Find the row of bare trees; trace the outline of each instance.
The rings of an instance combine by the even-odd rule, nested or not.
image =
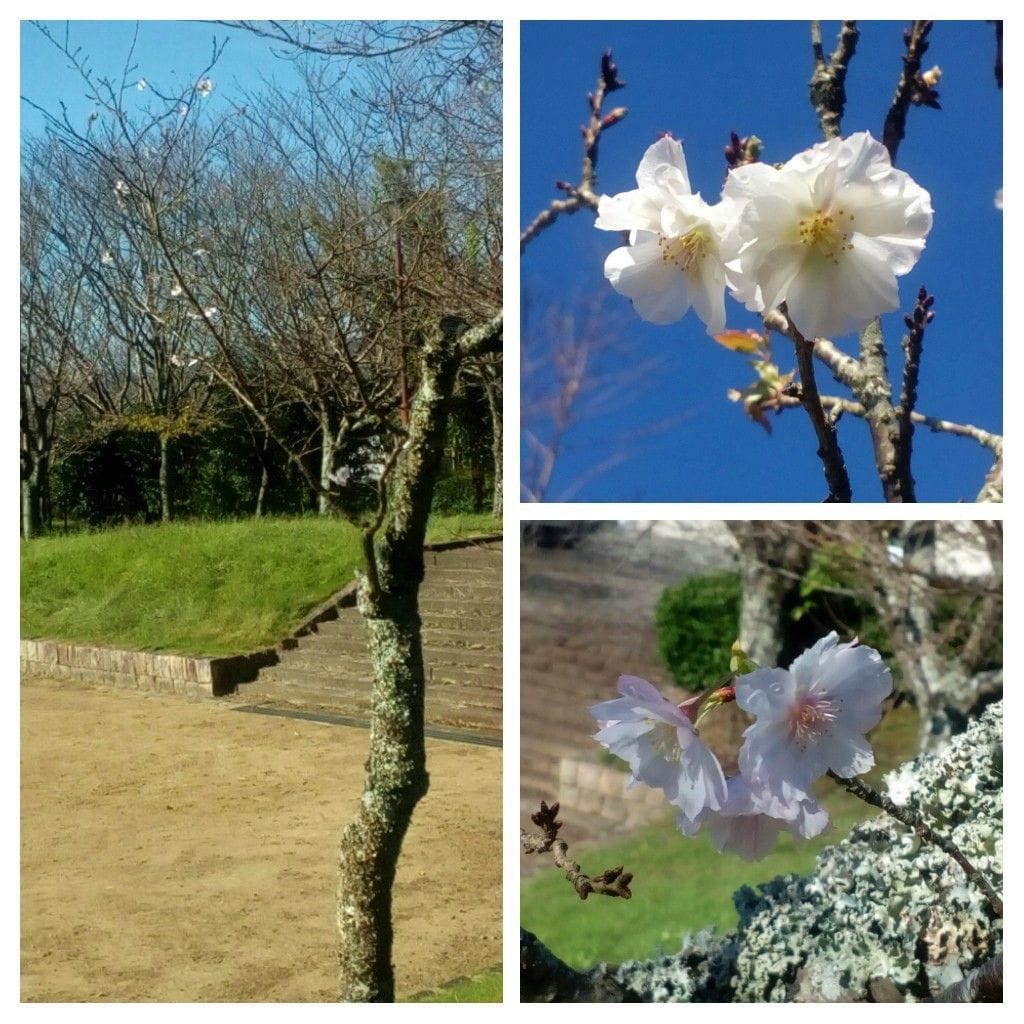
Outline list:
[[[501,307],[500,90],[493,79],[464,81],[456,66],[442,88],[413,51],[383,58],[358,75],[329,57],[305,56],[300,88],[215,102],[198,86],[169,96],[148,82],[141,92],[130,61],[117,79],[97,77],[65,41],[54,45],[76,64],[95,109],[85,125],[49,113],[46,136],[25,143],[22,193],[22,426],[23,534],[33,536],[44,522],[48,472],[55,456],[115,427],[151,433],[159,439],[161,517],[172,517],[172,439],[207,430],[232,395],[258,454],[277,445],[327,512],[356,468],[369,462],[368,484],[376,482],[408,423],[411,397],[418,385],[425,336],[445,316],[476,324]],[[463,368],[457,384],[493,414],[478,430],[493,437],[494,507],[500,509],[500,363],[484,356]],[[208,67],[195,80],[210,81]]]

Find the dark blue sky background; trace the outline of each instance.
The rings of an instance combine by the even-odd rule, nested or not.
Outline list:
[[[562,218],[530,244],[521,260],[525,331],[554,303],[582,310],[588,295],[604,293],[615,344],[596,367],[599,379],[624,382],[612,408],[575,426],[560,453],[548,497],[587,500],[822,500],[826,491],[812,431],[802,409],[774,417],[771,438],[724,395],[728,387],[744,388],[754,380],[746,357],[716,345],[692,311],[678,324],[660,328],[642,322],[602,278],[604,256],[621,243],[618,234],[594,230],[592,212]],[[555,196],[554,179],[579,180],[581,154],[579,127],[587,115],[585,95],[595,84],[601,51],[610,47],[627,87],[612,94],[604,109],[625,104],[630,115],[604,135],[598,161],[599,192],[611,194],[635,188],[635,170],[645,149],[664,131],[684,140],[691,185],[709,201],[717,200],[725,170],[722,150],[731,129],[763,139],[765,161],[780,162],[822,139],[806,88],[812,69],[808,22],[523,23],[521,33],[521,220],[524,225]],[[994,30],[985,22],[937,22],[924,66],[941,65],[941,111],[912,107],[896,164],[931,192],[935,218],[924,255],[912,272],[900,280],[902,311],[882,318],[898,395],[903,316],[922,282],[936,297],[936,319],[927,332],[917,406],[920,412],[997,431],[1002,430],[1002,217],[993,196],[1002,185],[1002,97],[994,80]],[[849,70],[843,134],[868,129],[878,139],[900,70],[904,22],[862,23],[860,41]],[[917,428],[913,447],[919,500],[970,500],[979,489],[992,460],[975,442]],[[838,426],[857,501],[881,500],[866,427],[848,416]],[[756,327],[757,318],[727,297],[728,327]],[[774,355],[784,372],[795,365],[791,344],[776,337]],[[823,393],[846,394],[818,364],[818,384]],[[833,49],[839,22],[822,25],[826,51]],[[619,464],[593,472],[629,440]],[[854,354],[855,335],[838,342]],[[634,380],[636,366],[653,366]],[[670,421],[669,429],[646,429]]]

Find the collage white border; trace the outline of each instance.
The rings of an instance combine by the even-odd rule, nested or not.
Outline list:
[[[315,0],[295,12],[303,18],[358,17],[366,13],[378,18],[497,17],[505,21],[505,160],[504,205],[506,266],[504,271],[506,359],[505,439],[504,670],[505,674],[503,803],[504,837],[504,949],[505,1007],[476,1010],[469,1005],[437,1004],[348,1007],[342,1012],[390,1020],[395,1014],[449,1020],[483,1012],[491,1019],[519,1018],[517,981],[519,893],[517,824],[519,816],[519,577],[518,532],[521,521],[533,519],[667,519],[896,518],[976,519],[993,518],[1006,522],[1005,622],[1020,621],[1023,563],[1018,533],[1021,515],[1012,454],[1005,472],[1009,509],[941,503],[918,507],[870,505],[835,506],[801,503],[755,504],[588,503],[523,505],[518,501],[519,259],[519,20],[622,20],[624,4],[598,0],[561,10],[535,0],[466,3],[399,2],[331,4]],[[120,0],[90,4],[48,3],[35,10],[21,4],[11,11],[3,39],[7,58],[0,72],[8,80],[6,123],[14,136],[19,122],[18,19],[32,17],[61,18],[252,18],[281,16],[281,5],[259,0],[210,6],[184,0],[169,10],[144,9]],[[53,1014],[51,1006],[19,1004],[19,854],[17,839],[18,785],[17,704],[7,714],[4,868],[5,956],[0,972],[4,1005],[27,1015]],[[1014,439],[1023,406],[1024,363],[1013,318],[1006,316],[1004,334],[1004,433]],[[782,2],[767,6],[740,0],[715,13],[718,17],[741,20],[822,18],[835,5]],[[17,187],[13,157],[8,164],[9,183],[6,227],[11,263],[2,279],[11,339],[16,333]],[[1020,115],[1016,31],[1023,21],[1003,3],[988,3],[982,13],[1006,20],[1006,109],[1013,111],[1011,126]],[[1022,205],[1012,197],[1022,193],[1019,132],[1005,137],[1006,191],[1011,195],[1004,222],[1004,239],[1018,239]],[[335,1019],[335,1004],[244,1004],[247,1016],[278,1020],[283,1015]],[[17,549],[12,542],[7,549],[4,623],[10,641],[17,640]],[[132,1005],[91,1004],[69,1007],[58,1012],[103,1021],[140,1012]],[[623,1010],[612,1006],[562,1006],[555,1010],[560,1020],[607,1019]],[[707,7],[695,12],[682,5],[657,4],[643,12],[653,21],[671,12],[680,20],[700,20]],[[836,14],[892,20],[893,4],[873,1]],[[1011,859],[1018,848],[1017,804],[1008,800],[1006,849]],[[936,0],[926,13],[935,18],[963,19],[964,5]],[[1022,262],[1015,246],[1004,243],[1004,279],[1014,284]],[[222,1020],[228,1005],[187,1004],[190,1017]],[[13,520],[17,506],[12,464],[3,481],[6,514]],[[1005,1004],[978,1012],[996,1014],[1019,1002],[1020,987],[1010,969]],[[170,1019],[181,1012],[180,1004],[146,1004],[146,1017]],[[1020,778],[1020,761],[1012,743],[1005,754],[1012,795]],[[815,1006],[763,1007],[767,1014],[812,1014]],[[1024,659],[1008,641],[1008,676],[1024,667]],[[731,1017],[749,1012],[746,1007],[722,1004],[715,1011]],[[856,1005],[835,1005],[828,1012],[842,1015],[864,1012]],[[1015,906],[1015,879],[1007,874],[1007,905]],[[932,1005],[928,1014],[961,1013],[958,1008]],[[9,437],[13,437],[16,402],[8,404]],[[1011,685],[1009,721],[1015,725],[1016,702]],[[9,661],[8,684],[18,676],[13,653]],[[9,699],[16,702],[16,689],[9,685]],[[13,373],[7,378],[13,399]],[[11,521],[8,536],[18,536]],[[695,1007],[675,1012],[700,1013]]]

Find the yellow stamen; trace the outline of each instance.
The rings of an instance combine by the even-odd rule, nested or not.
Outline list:
[[[849,227],[854,218],[842,209],[838,209],[834,213],[818,210],[812,215],[799,221],[798,232],[802,243],[812,248],[837,265],[843,253],[852,250]]]
[[[701,228],[695,228],[683,236],[671,238],[662,235],[658,236],[658,243],[662,250],[662,262],[673,262],[682,272],[688,272],[701,263],[707,254],[710,239],[706,231]]]

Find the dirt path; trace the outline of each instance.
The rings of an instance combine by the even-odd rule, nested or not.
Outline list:
[[[335,990],[333,900],[337,840],[360,795],[368,733],[359,729],[237,713],[224,704],[32,680],[22,683],[22,999],[26,1001],[331,1001]],[[501,750],[428,740],[431,792],[418,808],[404,848],[395,891],[395,965],[399,996],[420,992],[501,963]]]

